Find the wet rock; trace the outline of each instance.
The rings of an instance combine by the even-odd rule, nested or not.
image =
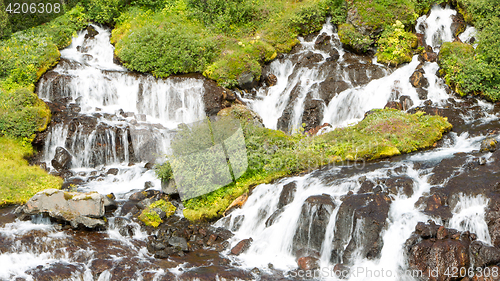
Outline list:
[[[452,15],[452,19],[453,21],[451,25],[451,31],[455,38],[457,38],[459,34],[466,30],[466,24],[464,19],[462,15],[459,13],[455,14],[457,15]]]
[[[417,88],[428,87],[429,85],[427,78],[424,77],[424,72],[422,68],[417,70],[410,76],[410,83],[411,83],[413,87]]]
[[[446,202],[447,200],[447,196],[443,194],[439,193],[434,193],[433,195],[429,196],[426,200],[424,212],[429,215],[434,217],[438,217],[446,221],[450,219],[451,219],[452,215],[450,208],[447,204]]]
[[[326,230],[332,213],[335,208],[335,204],[330,196],[326,194],[318,195],[308,197],[302,206],[300,215],[298,221],[296,231],[293,238],[292,253],[296,254],[298,250],[305,249],[311,249],[319,252],[321,250],[321,246],[325,237]]]
[[[80,266],[62,262],[57,261],[46,266],[41,265],[27,271],[26,273],[30,275],[34,280],[41,281],[64,280],[69,280],[73,277],[73,273],[81,271],[82,269]]]
[[[307,131],[306,133],[311,136],[317,135],[319,133],[323,131],[321,130],[325,128],[329,128],[333,127],[330,125],[332,124],[326,123],[321,124],[323,125],[317,126]]]
[[[274,74],[270,73],[272,74],[268,74],[265,78],[264,80],[269,88],[270,87],[271,87],[277,84],[277,78]]]
[[[487,245],[480,241],[475,240],[470,245],[470,256],[475,267],[480,267],[494,265],[500,263],[500,249],[492,246]]]
[[[413,106],[413,102],[409,96],[405,95],[404,95],[399,98],[401,106],[403,111],[407,111],[409,109]]]
[[[175,179],[172,178],[168,180],[167,181],[161,180],[161,191],[166,194],[168,195],[172,195],[177,194],[179,193],[176,186]]]
[[[371,194],[351,194],[344,198],[337,214],[335,229],[335,236],[332,244],[333,250],[331,258],[332,262],[338,262],[342,256],[344,264],[351,264],[356,254],[364,258],[373,259],[379,257],[383,244],[381,232],[385,226],[390,204],[390,199],[383,193]],[[358,236],[357,232],[364,233]]]
[[[407,196],[407,197],[411,197],[413,194],[413,189],[414,183],[412,179],[410,177],[406,176],[399,176],[397,177],[393,177],[386,180],[384,184],[385,184],[388,190],[391,194],[403,194]]]
[[[309,257],[302,257],[297,260],[297,263],[299,267],[299,269],[306,271],[317,269],[319,268],[319,261],[317,258],[307,256]]]
[[[171,237],[168,241],[169,245],[177,249],[177,250],[188,251],[188,245],[186,239],[182,237],[178,237],[174,236],[175,237]]]
[[[312,68],[317,66],[317,63],[321,62],[323,60],[323,56],[320,54],[309,51],[301,55],[300,56],[299,61],[298,59],[297,64],[301,66],[301,67],[305,67]]]
[[[104,196],[96,192],[85,193],[73,192],[66,192],[54,189],[49,189],[38,193],[28,200],[26,204],[22,209],[23,214],[32,215],[43,213],[47,214],[52,218],[69,222],[71,223],[72,227],[77,228],[81,225],[88,228],[93,228],[104,227],[106,223],[102,219],[105,212],[105,201]]]
[[[65,149],[62,147],[57,147],[56,150],[55,155],[51,162],[53,167],[58,171],[63,170],[69,168],[69,166],[71,162],[72,157],[70,153]]]
[[[384,108],[388,108],[393,109],[402,110],[403,108],[403,107],[400,102],[394,101],[389,101],[384,107]]]
[[[496,151],[498,142],[497,141],[496,139],[492,138],[485,138],[481,143],[480,151],[485,152],[483,151],[488,151],[492,152]]]
[[[90,25],[86,28],[87,34],[85,34],[85,39],[93,39],[95,36],[99,34],[99,32],[92,26]]]
[[[321,99],[326,103],[324,104],[329,104],[329,103],[333,97],[334,97],[339,93],[349,88],[350,88],[349,84],[345,82],[342,78],[343,77],[337,77],[336,75],[332,75],[327,77],[324,81],[320,83],[319,88],[319,95]]]
[[[240,255],[240,254],[245,252],[250,247],[253,240],[252,238],[247,238],[249,239],[245,239],[239,242],[238,243],[236,246],[231,249],[231,254],[234,255]]]
[[[154,169],[155,165],[155,163],[153,162],[147,162],[144,166],[145,169],[149,170]]]
[[[69,190],[79,186],[85,183],[85,180],[82,179],[78,177],[73,177],[75,178],[70,178],[65,180],[61,188],[61,189],[65,190]]]
[[[352,84],[354,87],[367,84],[374,79],[377,79],[382,77],[386,74],[381,67],[373,64],[359,63],[355,63],[348,65],[346,70],[350,79]]]
[[[117,175],[119,171],[119,169],[115,168],[111,168],[105,173],[108,175]]]
[[[331,36],[327,35],[326,33],[322,33],[322,34],[318,36],[315,42],[315,49],[317,49],[326,52],[329,56],[330,61],[337,61],[339,58],[339,54],[337,50],[332,46],[331,41]]]

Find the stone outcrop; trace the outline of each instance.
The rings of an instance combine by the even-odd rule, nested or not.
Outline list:
[[[75,192],[67,192],[55,189],[49,189],[40,192],[35,195],[23,206],[18,209],[18,213],[22,215],[27,215],[46,214],[56,220],[64,221],[70,223],[73,228],[83,227],[92,229],[97,228],[102,228],[106,226],[104,219],[105,209],[105,204],[106,200],[103,195],[96,192],[85,193]]]

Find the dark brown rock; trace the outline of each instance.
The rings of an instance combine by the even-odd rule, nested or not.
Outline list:
[[[410,83],[411,83],[413,87],[417,88],[428,87],[429,84],[427,78],[425,78],[423,74],[424,74],[423,69],[418,69],[420,70],[416,70],[410,77]]]
[[[309,257],[302,257],[297,260],[297,263],[300,269],[305,271],[314,270],[319,268],[319,261],[317,258],[307,256]]]
[[[248,238],[250,239],[245,239],[239,242],[238,243],[236,246],[231,249],[231,254],[234,255],[240,255],[240,254],[245,252],[250,247],[253,240],[252,238]]]

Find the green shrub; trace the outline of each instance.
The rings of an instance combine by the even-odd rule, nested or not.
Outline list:
[[[55,176],[49,175],[39,167],[35,166],[29,166],[28,161],[24,159],[33,155],[33,148],[29,142],[2,137],[0,137],[0,206],[15,204],[24,204],[30,198],[40,191],[45,189],[60,188],[62,184],[62,179]]]
[[[25,88],[18,88],[17,90],[5,91],[0,92],[0,136],[5,136],[25,138],[32,140],[34,131],[44,131],[50,120],[50,111],[46,104],[42,101],[31,91]]]
[[[11,26],[9,20],[7,12],[5,11],[6,7],[4,5],[4,0],[0,0],[0,39],[4,38],[10,35],[12,30],[11,31]]]
[[[377,57],[377,61],[381,63],[396,66],[406,62],[410,62],[412,59],[412,48],[417,47],[417,38],[414,34],[404,30],[404,25],[400,21],[396,21],[396,23],[387,27],[381,35],[378,41],[378,47],[376,55]]]
[[[166,161],[165,163],[158,165],[156,165],[155,169],[155,173],[157,177],[164,180],[165,181],[167,181],[173,178],[173,172],[170,162]]]
[[[152,21],[147,13],[142,13],[137,11],[136,18],[126,22],[125,26],[135,26],[133,32],[129,29],[118,28],[113,31],[113,42],[116,42],[116,53],[129,69],[144,72],[150,72],[157,77],[166,77],[172,74],[181,73],[198,72],[202,72],[207,64],[212,61],[215,54],[215,44],[212,38],[205,34],[203,28],[196,24],[192,24],[181,17],[171,13],[157,13]]]

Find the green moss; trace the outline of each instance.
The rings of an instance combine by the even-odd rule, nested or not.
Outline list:
[[[345,23],[339,26],[338,30],[338,34],[341,42],[348,47],[359,53],[365,53],[373,43],[373,40],[368,36],[364,35],[357,31],[353,25]]]
[[[242,117],[247,151],[248,168],[244,175],[234,182],[211,193],[185,201],[184,216],[191,220],[213,220],[221,216],[230,203],[239,196],[258,184],[271,182],[282,177],[306,171],[310,171],[322,166],[348,160],[352,161],[371,160],[411,152],[429,147],[442,137],[443,133],[451,129],[451,125],[446,119],[439,116],[429,116],[422,113],[410,114],[390,109],[376,110],[362,121],[353,126],[338,129],[323,135],[310,137],[299,133],[290,136],[280,131],[259,127],[250,121],[254,118]]]
[[[22,204],[37,193],[46,189],[60,189],[62,182],[61,178],[49,175],[39,167],[29,166],[25,158],[32,155],[33,149],[29,143],[24,143],[18,140],[8,139],[10,138],[0,137],[0,206],[14,204]]]
[[[391,25],[399,21],[406,25],[412,25],[418,16],[416,8],[416,3],[422,1],[402,0],[373,0],[369,1],[359,0],[355,0],[351,1],[348,1],[348,7],[352,12],[356,11],[358,16],[354,18],[352,24],[358,27],[362,27],[370,32],[379,32],[383,30],[385,26]],[[431,6],[430,1],[426,6]]]
[[[154,209],[158,208],[164,212],[165,212],[167,218],[175,213],[176,208],[171,202],[161,199],[156,201],[142,211],[138,218],[144,223],[149,226],[157,227],[163,222],[158,213]]]
[[[406,62],[410,62],[412,59],[412,49],[417,47],[417,38],[414,34],[404,30],[404,25],[400,21],[396,21],[396,23],[391,26],[387,27],[381,35],[377,43],[378,47],[376,55],[377,57],[377,61],[384,64],[388,64],[392,66],[396,66]]]

